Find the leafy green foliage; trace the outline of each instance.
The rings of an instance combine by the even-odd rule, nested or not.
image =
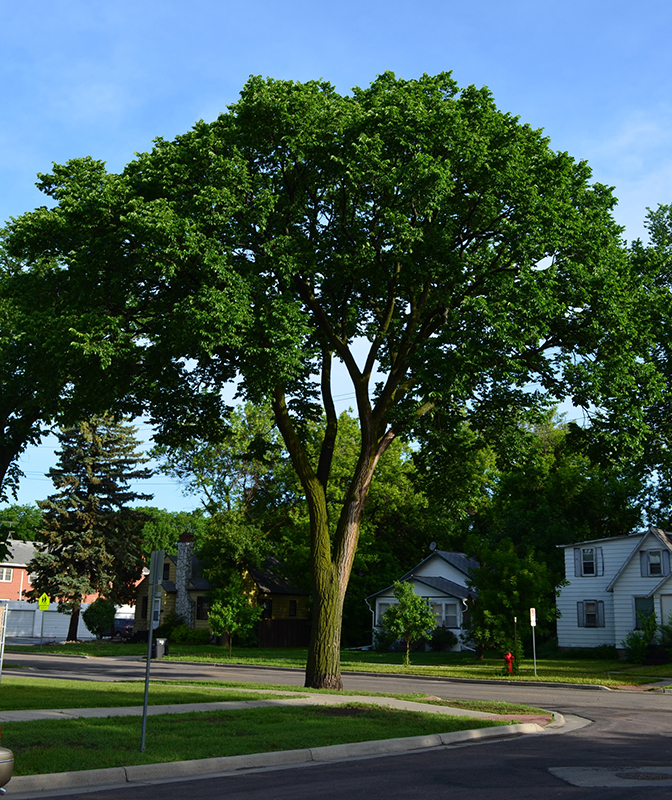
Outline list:
[[[114,603],[102,597],[98,597],[95,601],[86,608],[82,614],[83,619],[87,629],[97,637],[99,645],[104,634],[109,633],[113,630],[116,610]]]
[[[86,158],[58,165],[38,185],[54,203],[10,223],[6,248],[40,287],[57,288],[70,347],[118,377],[118,398],[145,405],[158,426],[161,443],[172,446],[196,436],[220,442],[228,429],[221,387],[237,377],[242,398],[269,404],[307,502],[314,635],[307,667],[308,685],[340,687],[339,638],[343,605],[358,543],[365,502],[383,454],[397,437],[409,440],[423,416],[433,409],[485,419],[504,409],[537,406],[540,394],[594,408],[605,435],[617,428],[613,449],[636,450],[644,428],[642,408],[656,377],[648,362],[647,285],[635,260],[625,257],[611,211],[615,201],[607,187],[592,184],[588,166],[552,149],[541,132],[498,110],[488,89],[459,88],[448,73],[405,81],[385,72],[370,87],[340,96],[329,83],[249,79],[236,104],[211,124],[201,123],[172,142],[158,139],[152,152],[139,155],[119,176],[107,173],[102,163]],[[357,454],[340,504],[329,505],[338,425],[332,390],[333,363],[345,365],[356,399],[360,435]],[[310,424],[324,417],[324,428],[315,448]]]
[[[216,590],[213,595],[215,599],[211,602],[208,617],[209,624],[213,633],[218,636],[227,635],[229,648],[229,657],[231,657],[234,636],[239,636],[250,631],[261,617],[264,608],[252,605],[250,596],[245,593],[242,580],[232,580],[225,589]]]
[[[403,639],[406,645],[405,665],[409,667],[409,654],[411,642],[423,638],[436,628],[436,618],[426,599],[417,595],[412,584],[408,583],[395,581],[393,594],[397,602],[389,607],[383,615],[382,622],[383,628],[393,633],[399,638]]]
[[[135,506],[135,510],[144,515],[145,521],[142,530],[145,554],[149,555],[154,550],[163,550],[170,554],[175,554],[178,538],[185,532],[193,534],[195,538],[203,535],[203,531],[208,523],[200,511],[186,512],[170,512],[155,507],[145,506]]]
[[[479,561],[480,567],[473,570],[469,584],[475,590],[469,600],[469,613],[465,625],[469,637],[475,644],[480,659],[485,648],[490,646],[511,649],[514,638],[514,617],[517,617],[519,637],[529,631],[529,608],[534,607],[537,612],[538,632],[549,632],[550,625],[555,619],[554,586],[548,566],[533,549],[517,548],[510,539],[501,539],[493,543],[476,536],[466,541],[467,552]]]
[[[638,617],[641,624],[641,628],[630,631],[621,644],[625,650],[627,660],[631,663],[639,665],[644,663],[648,654],[649,647],[654,641],[658,631],[658,627],[655,612],[647,615],[639,613]]]
[[[42,511],[42,540],[29,567],[33,589],[25,595],[35,601],[44,592],[52,599],[59,599],[59,611],[72,614],[68,639],[75,639],[80,606],[85,595],[98,594],[118,605],[133,600],[136,583],[140,577],[143,561],[142,526],[146,520],[144,515],[128,505],[136,499],[150,499],[152,495],[144,495],[130,489],[131,481],[149,478],[152,472],[140,466],[148,460],[136,451],[135,428],[117,421],[110,415],[103,415],[62,430],[58,434],[60,448],[57,466],[48,472],[58,492],[38,504]]]
[[[12,538],[27,541],[34,541],[40,539],[40,529],[42,522],[42,514],[38,506],[33,504],[13,504],[1,509],[0,510],[0,517],[11,532]]]

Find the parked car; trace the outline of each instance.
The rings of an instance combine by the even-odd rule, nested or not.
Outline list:
[[[118,637],[129,638],[133,633],[133,620],[129,618],[115,618],[114,625],[114,635]]]

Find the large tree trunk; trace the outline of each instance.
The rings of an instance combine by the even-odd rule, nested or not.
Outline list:
[[[77,641],[77,634],[78,626],[80,615],[80,607],[78,606],[74,608],[70,616],[70,620],[68,632],[67,636],[66,641],[71,642]]]
[[[327,489],[331,460],[337,432],[336,416],[331,402],[327,402],[327,427],[317,470],[313,468],[288,412],[282,387],[278,386],[275,391],[273,406],[275,418],[297,474],[305,491],[310,521],[311,575],[314,602],[309,653],[306,668],[305,686],[313,688],[343,689],[340,667],[340,651],[343,604],[359,537],[360,524],[365,502],[376,465],[394,437],[394,433],[390,430],[379,439],[373,436],[370,415],[366,425],[362,422],[362,443],[358,460],[347,497],[344,502],[332,541],[330,533]]]

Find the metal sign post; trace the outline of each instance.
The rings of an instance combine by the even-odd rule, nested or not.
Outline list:
[[[149,586],[148,619],[148,647],[146,661],[146,668],[141,739],[140,752],[144,752],[145,748],[148,695],[150,672],[155,608],[159,608],[160,598],[160,587],[162,582],[164,555],[164,551],[152,551],[150,563]]]
[[[38,603],[38,607],[42,615],[41,620],[40,650],[42,650],[43,638],[44,616],[45,612],[48,611],[50,604],[50,599],[46,593],[43,593],[39,598]]]
[[[536,608],[530,608],[530,619],[532,630],[533,657],[534,663],[534,673],[535,677],[537,676],[536,653],[535,631],[536,625]]]

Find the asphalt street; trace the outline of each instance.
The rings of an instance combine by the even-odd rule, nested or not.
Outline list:
[[[672,693],[586,689],[526,685],[459,682],[442,679],[344,674],[345,688],[352,691],[423,692],[446,698],[502,699],[540,706],[567,715],[578,715],[593,720],[593,724],[571,732],[524,737],[511,741],[444,748],[412,754],[350,760],[334,764],[257,771],[221,777],[145,786],[131,786],[76,795],[85,800],[142,800],[161,797],[195,800],[222,798],[261,798],[272,800],[346,797],[354,799],[449,797],[453,800],[484,800],[508,798],[614,798],[669,798],[672,794]],[[6,653],[5,662],[10,674],[106,680],[143,679],[143,662],[112,659],[88,659]],[[302,686],[302,671],[162,662],[152,663],[152,677],[181,680],[228,680]]]

